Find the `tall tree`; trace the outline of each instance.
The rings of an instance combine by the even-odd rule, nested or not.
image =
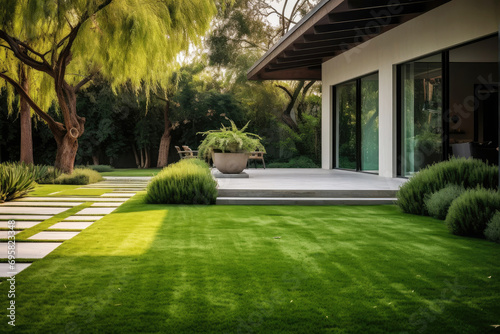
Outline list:
[[[246,78],[246,72],[249,67],[280,38],[284,36],[293,26],[319,2],[318,0],[237,0],[232,7],[218,12],[217,23],[208,41],[210,60],[212,65],[223,67],[227,75],[233,75],[233,86],[232,90],[245,99],[249,98],[247,93],[252,90],[253,99],[258,94],[260,99],[266,98],[266,93],[274,89],[274,101],[267,100],[267,108],[255,111],[255,113],[271,109],[278,103],[283,103],[276,115],[280,122],[293,132],[294,138],[299,138],[304,128],[303,112],[310,109],[307,105],[309,95],[313,92],[320,92],[314,81],[276,82],[272,88],[266,87],[273,83],[265,82],[249,82]],[[303,154],[307,145],[302,145],[305,149],[298,153]]]
[[[0,76],[26,100],[37,115],[46,122],[53,134],[58,147],[54,166],[66,172],[72,171],[78,146],[78,139],[84,132],[85,118],[79,116],[76,109],[76,95],[98,72],[115,87],[127,82],[137,91],[143,86],[149,91],[150,87],[168,80],[168,68],[179,52],[188,49],[190,43],[205,32],[215,11],[215,0],[186,0],[181,2],[173,0],[76,0],[58,1],[0,0],[0,53]],[[20,85],[12,68],[20,63],[43,74],[50,84],[40,86],[46,91],[53,90],[63,121],[58,122],[44,110],[44,106],[35,99]],[[31,44],[22,41],[35,41]]]

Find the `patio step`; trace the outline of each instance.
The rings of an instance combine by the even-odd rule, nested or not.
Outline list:
[[[219,205],[373,205],[394,204],[396,198],[340,198],[310,197],[218,197],[216,204]]]
[[[220,198],[296,198],[336,198],[340,199],[349,198],[361,198],[392,199],[396,197],[397,190],[379,189],[356,190],[348,189],[326,190],[301,190],[295,189],[291,190],[281,189],[278,190],[274,189],[219,189],[218,194]]]
[[[348,190],[344,189],[332,190],[314,190],[256,189],[219,189],[219,195],[217,199],[217,204],[222,205],[370,205],[393,204],[396,199],[396,190],[373,189],[363,190]]]

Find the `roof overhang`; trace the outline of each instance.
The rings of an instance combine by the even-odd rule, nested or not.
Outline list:
[[[322,63],[367,41],[393,28],[441,5],[452,0],[324,0],[302,19],[248,70],[247,74],[248,80],[321,80],[321,69]]]

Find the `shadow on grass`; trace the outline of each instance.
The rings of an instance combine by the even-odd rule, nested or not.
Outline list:
[[[498,320],[499,309],[500,273],[497,263],[500,246],[480,240],[450,236],[440,222],[428,218],[399,214],[394,207],[271,207],[241,207],[205,206],[194,207],[144,205],[138,196],[63,245],[42,261],[38,261],[18,276],[17,291],[18,319],[16,332],[60,332],[83,333],[97,332],[222,333],[309,333],[332,332],[357,333],[418,332],[439,333],[450,332],[487,333]]]

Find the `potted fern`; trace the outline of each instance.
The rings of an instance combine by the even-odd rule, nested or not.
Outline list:
[[[200,156],[206,159],[212,159],[215,165],[220,172],[226,174],[236,174],[241,173],[247,164],[249,153],[256,151],[265,152],[265,148],[261,143],[261,139],[258,135],[246,132],[249,122],[239,130],[234,122],[230,120],[232,126],[228,127],[222,125],[222,129],[216,130],[211,130],[200,133],[205,137],[198,149]]]

